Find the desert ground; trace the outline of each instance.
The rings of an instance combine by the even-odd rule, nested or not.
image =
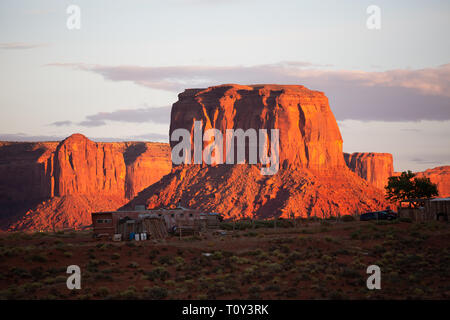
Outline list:
[[[91,231],[44,233],[40,232],[30,233],[20,232],[0,234],[0,299],[237,299],[450,299],[450,225],[444,222],[431,222],[413,223],[405,219],[391,222],[383,221],[299,221],[294,227],[291,221],[279,221],[276,228],[268,222],[258,222],[253,226],[247,222],[240,222],[235,225],[223,222],[221,227],[225,232],[182,237],[172,236],[165,240],[129,241],[117,242],[93,239]],[[81,290],[68,290],[66,284],[67,276],[66,270],[69,265],[78,265],[81,269]],[[374,264],[381,268],[381,290],[370,290],[366,287],[367,267]]]

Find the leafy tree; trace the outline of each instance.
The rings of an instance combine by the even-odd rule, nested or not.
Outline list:
[[[389,177],[387,186],[385,187],[386,191],[386,199],[392,202],[397,202],[403,200],[407,200],[423,198],[430,198],[434,196],[438,196],[437,185],[431,182],[429,178],[425,177],[421,178],[417,178],[415,174],[410,171],[402,172],[400,176],[395,176]]]

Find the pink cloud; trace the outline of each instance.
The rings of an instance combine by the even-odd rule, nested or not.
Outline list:
[[[413,70],[407,69],[399,69],[377,72],[346,70],[328,70],[321,66],[314,65],[306,62],[291,62],[251,66],[169,66],[165,67],[127,66],[113,66],[78,64],[50,64],[54,66],[66,66],[102,75],[105,79],[113,81],[130,81],[147,88],[181,92],[186,88],[203,87],[225,83],[255,84],[260,83],[302,84],[313,90],[324,91],[329,98],[336,116],[340,120],[348,119],[369,120],[403,121],[434,120],[450,120],[450,64],[443,65],[438,67]]]
[[[0,49],[7,50],[18,50],[31,49],[41,47],[49,46],[51,44],[47,43],[35,43],[17,42],[11,42],[7,43],[0,43]]]

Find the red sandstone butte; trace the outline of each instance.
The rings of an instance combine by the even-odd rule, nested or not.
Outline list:
[[[123,145],[115,143],[96,143],[79,134],[74,134],[63,141],[57,148],[55,155],[55,167],[54,171],[55,181],[55,195],[60,196],[71,194],[104,194],[115,195],[123,197],[125,193],[125,179],[126,169],[123,155],[120,149]]]
[[[256,165],[243,164],[237,165],[224,164],[213,166],[191,164],[175,166],[170,174],[141,192],[127,207],[132,207],[137,204],[146,204],[149,209],[174,204],[180,201],[183,206],[222,213],[227,217],[238,217],[309,216],[328,217],[384,208],[387,204],[381,191],[368,183],[348,169],[345,163],[342,150],[342,138],[334,116],[329,107],[327,97],[321,92],[309,90],[303,86],[289,85],[257,85],[247,86],[230,84],[201,89],[188,89],[179,95],[179,100],[172,106],[170,132],[182,127],[190,131],[193,140],[194,120],[203,120],[203,129],[217,128],[225,135],[225,129],[279,129],[280,137],[280,169],[274,176],[262,176]],[[175,147],[177,142],[172,142],[170,146]]]
[[[337,123],[328,103],[328,99],[322,92],[310,90],[301,85],[254,85],[248,86],[231,84],[212,87],[205,89],[188,89],[179,95],[179,100],[173,104],[171,115],[170,135],[175,129],[184,128],[190,131],[192,139],[194,128],[194,121],[202,121],[204,130],[212,128],[220,129],[224,138],[226,129],[280,129],[280,166],[292,165],[312,169],[325,169],[345,166],[342,151],[342,138]],[[171,147],[178,143],[171,141]],[[191,142],[192,148],[192,160],[193,158],[193,142]]]
[[[344,153],[344,158],[348,167],[359,176],[383,191],[387,183],[389,177],[393,175],[393,158],[391,154],[387,153],[351,153],[353,154]]]
[[[450,197],[450,166],[440,166],[432,169],[428,169],[422,172],[417,172],[417,177],[426,177],[430,178],[431,182],[437,184],[439,193],[439,197]]]
[[[141,190],[157,181],[171,170],[171,161],[169,145],[164,143],[132,142],[96,143],[79,134],[75,134],[60,142],[17,143],[7,142],[0,143],[0,200],[1,207],[0,218],[0,226],[11,230],[26,229],[48,229],[66,227],[78,227],[90,224],[90,212],[117,209],[138,194]]]

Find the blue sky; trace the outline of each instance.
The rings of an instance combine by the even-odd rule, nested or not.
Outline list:
[[[0,139],[15,140],[56,139],[78,131],[94,139],[121,140],[167,140],[170,105],[177,100],[177,93],[187,87],[207,86],[227,82],[242,83],[277,83],[300,84],[326,93],[340,126],[344,141],[344,152],[393,152],[395,170],[420,170],[450,163],[450,43],[448,35],[450,28],[450,1],[323,1],[185,0],[147,1],[143,0],[51,1],[3,0],[0,4]],[[68,30],[66,9],[73,3],[81,8],[81,30]],[[368,30],[366,8],[373,4],[381,8],[381,30]]]

